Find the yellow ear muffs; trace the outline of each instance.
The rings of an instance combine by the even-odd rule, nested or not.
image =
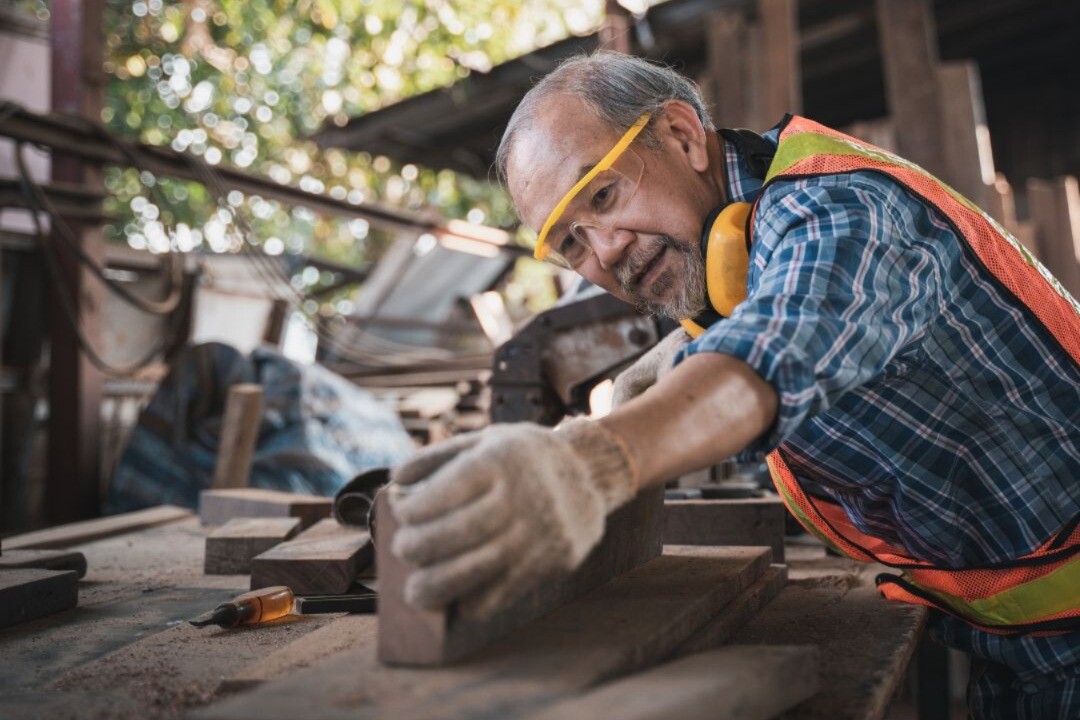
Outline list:
[[[746,286],[749,266],[749,256],[746,238],[746,226],[751,208],[751,203],[730,203],[721,211],[709,229],[705,249],[705,265],[707,293],[710,303],[720,316],[729,317],[737,305],[747,298]]]

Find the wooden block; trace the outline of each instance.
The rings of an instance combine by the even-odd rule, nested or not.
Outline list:
[[[251,589],[280,585],[289,586],[296,595],[328,594],[341,594],[346,592],[356,579],[359,572],[372,563],[374,552],[368,532],[339,524],[336,520],[328,519],[321,521],[295,538],[280,544],[254,558],[251,562]]]
[[[286,518],[234,518],[208,535],[205,545],[204,570],[205,574],[223,574],[250,573],[252,559],[295,535],[300,529],[300,518],[288,517]]]
[[[726,545],[767,546],[772,548],[774,560],[782,563],[784,556],[784,528],[786,511],[782,502],[777,498],[763,499],[711,500],[669,500],[664,503],[664,544],[703,545]]]
[[[0,569],[0,628],[38,618],[71,608],[77,604],[78,592],[78,574],[74,571],[60,571],[40,569]]]
[[[608,517],[605,537],[576,572],[567,580],[551,582],[535,590],[502,612],[485,621],[466,620],[455,616],[452,609],[438,612],[417,610],[405,603],[403,592],[405,580],[412,567],[389,552],[396,524],[384,494],[379,496],[376,518],[379,582],[379,657],[384,663],[406,665],[438,665],[452,662],[490,643],[495,639],[618,576],[658,556],[662,550],[662,488],[653,488]]]
[[[261,426],[263,389],[260,385],[244,383],[230,386],[222,425],[217,460],[212,484],[212,488],[241,488],[248,487],[251,463]]]
[[[518,629],[461,662],[441,669],[388,666],[378,661],[376,643],[365,642],[279,675],[278,679],[194,713],[201,720],[281,720],[298,717],[347,719],[424,720],[521,717],[577,695],[601,683],[660,663],[766,571],[769,552],[763,548],[664,547],[664,555],[622,575]]]
[[[728,720],[766,720],[814,695],[818,690],[817,649],[811,646],[730,646],[686,657],[605,685],[580,697],[557,704],[541,713],[529,716],[530,720],[593,720],[597,718],[619,718],[623,720],[712,720],[719,717]]]
[[[300,517],[302,529],[331,516],[332,498],[253,488],[204,490],[200,494],[199,510],[201,522],[205,525],[222,525],[235,517]]]
[[[161,505],[147,509],[67,524],[14,536],[3,540],[4,550],[13,549],[44,549],[68,547],[188,518],[193,514],[186,509],[170,505]]]
[[[83,553],[74,551],[25,549],[10,550],[6,549],[0,557],[0,570],[19,568],[28,568],[75,571],[80,579],[85,576],[87,568],[87,562]]]

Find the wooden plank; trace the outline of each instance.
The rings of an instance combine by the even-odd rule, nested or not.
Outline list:
[[[604,538],[575,573],[567,579],[548,583],[532,592],[497,615],[484,621],[468,620],[455,616],[452,609],[436,612],[419,610],[405,603],[403,592],[406,578],[412,567],[389,552],[396,524],[384,493],[376,512],[379,579],[379,657],[384,663],[407,665],[438,665],[452,662],[490,643],[495,639],[615,577],[656,557],[662,552],[662,488],[652,488],[608,518]]]
[[[762,95],[762,110],[766,119],[766,126],[781,121],[785,113],[801,113],[802,102],[797,7],[796,0],[757,0],[758,17],[761,30],[760,47],[763,73],[758,76]]]
[[[439,669],[396,667],[379,663],[375,645],[367,642],[286,674],[279,679],[195,713],[201,720],[273,720],[302,717],[318,720],[322,718],[404,719],[502,718],[526,715],[557,701],[574,696],[598,684],[661,662],[764,572],[769,558],[767,549],[668,546],[661,556],[554,610],[459,663]]]
[[[740,593],[718,613],[694,633],[672,653],[672,657],[682,657],[717,648],[724,644],[753,617],[783,591],[787,584],[788,577],[786,565],[771,565],[762,577]]]
[[[209,574],[221,574],[250,573],[252,559],[295,535],[300,529],[301,522],[298,517],[281,518],[234,518],[208,535],[205,542],[204,573]]]
[[[978,68],[974,61],[955,61],[940,64],[936,71],[941,116],[942,146],[944,154],[945,172],[943,179],[956,190],[981,208],[987,209],[991,203],[991,196],[997,194],[994,184],[996,176]]]
[[[749,81],[748,28],[745,12],[739,10],[718,10],[707,16],[705,32],[706,53],[705,72],[698,81],[711,117],[717,127],[751,128],[755,126],[750,116],[750,88],[754,87]]]
[[[354,583],[360,571],[371,565],[374,553],[368,532],[339,524],[336,520],[326,518],[295,538],[278,545],[254,558],[251,563],[251,589],[280,585],[289,586],[296,595],[320,594],[343,594]]]
[[[69,547],[116,535],[132,532],[192,517],[190,510],[170,505],[161,505],[152,508],[67,524],[14,536],[3,540],[4,549],[45,549]]]
[[[14,550],[6,548],[0,558],[0,570],[20,568],[28,568],[75,571],[79,579],[85,576],[87,568],[87,561],[82,552],[57,550],[18,549]]]
[[[799,586],[793,584],[784,589],[777,598],[734,634],[730,642],[738,644],[793,644],[818,646],[820,653],[818,665],[822,687],[829,688],[799,706],[796,716],[802,720],[880,720],[885,714],[912,656],[926,620],[927,611],[924,607],[886,601],[875,588],[848,589],[834,586]]]
[[[248,487],[251,463],[261,426],[263,389],[259,384],[244,383],[230,386],[222,426],[216,465],[212,483],[212,488],[241,488]]]
[[[778,498],[763,499],[709,500],[669,500],[664,503],[664,544],[769,546],[772,550],[774,559],[778,562],[783,562],[784,545],[783,541],[786,511]]]
[[[936,69],[938,62],[935,22],[930,0],[876,0],[877,25],[881,47],[888,107],[896,130],[899,154],[939,176],[944,176]]]
[[[78,574],[74,571],[62,571],[39,569],[0,569],[0,628],[6,627],[75,607],[78,596]]]
[[[1029,179],[1027,183],[1028,203],[1040,259],[1047,268],[1074,297],[1080,297],[1080,209],[1080,195],[1075,177],[1065,176],[1051,180]]]
[[[234,489],[215,489],[205,490],[200,493],[199,511],[201,522],[205,525],[221,525],[236,517],[299,517],[303,529],[331,515],[332,498],[256,488],[238,488]]]
[[[622,720],[712,720],[719,717],[728,720],[768,720],[814,695],[819,689],[816,648],[808,646],[731,646],[686,657],[605,685],[580,697],[559,703],[539,714],[530,716],[530,720],[593,720],[597,718],[618,718]]]

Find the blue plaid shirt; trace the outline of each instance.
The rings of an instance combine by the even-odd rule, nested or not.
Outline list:
[[[741,358],[777,390],[781,404],[774,428],[735,458],[756,461],[780,444],[796,476],[811,467],[816,484],[803,489],[840,504],[858,529],[907,550],[912,556],[945,567],[962,568],[1009,560],[1034,551],[1080,514],[1080,370],[1045,331],[973,261],[942,216],[881,173],[858,172],[772,183],[764,193],[731,143],[724,142],[733,200],[751,202],[761,196],[754,222],[747,301],[691,343],[675,362],[698,352],[719,352]],[[947,618],[943,620],[951,644],[1020,670],[1054,672],[1068,664],[1080,669],[1080,634],[1045,638],[993,636]],[[778,127],[765,134],[775,145]]]

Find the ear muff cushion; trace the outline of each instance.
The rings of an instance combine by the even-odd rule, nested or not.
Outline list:
[[[733,311],[746,297],[746,287],[749,265],[749,258],[746,242],[746,226],[751,208],[750,203],[731,203],[718,214],[708,231],[705,256],[706,285],[710,304],[722,317],[729,317]]]

